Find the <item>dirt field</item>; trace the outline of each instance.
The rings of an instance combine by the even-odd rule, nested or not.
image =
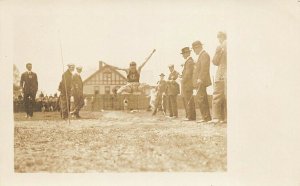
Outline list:
[[[120,111],[106,111],[102,112],[83,112],[82,116],[86,119],[72,120],[70,125],[65,121],[60,120],[58,113],[35,113],[34,118],[30,120],[25,119],[23,113],[15,114],[15,139],[14,143],[15,157],[15,172],[125,172],[148,171],[227,171],[227,125],[199,124],[195,122],[188,122],[182,121],[182,118],[174,119],[165,118],[158,112],[158,116],[152,117],[151,113],[144,111],[133,113],[128,113]],[[183,115],[182,110],[180,115]]]

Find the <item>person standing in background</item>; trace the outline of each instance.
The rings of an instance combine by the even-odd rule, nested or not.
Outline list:
[[[162,72],[160,75],[160,81],[157,82],[157,88],[156,86],[157,95],[155,104],[154,109],[152,115],[156,115],[157,111],[157,110],[161,108],[163,112],[164,116],[166,112],[166,99],[165,94],[167,86],[167,82],[164,79],[165,76]]]
[[[33,72],[32,71],[32,65],[31,63],[27,63],[26,66],[27,71],[22,74],[21,77],[20,84],[21,90],[23,94],[25,111],[26,113],[26,118],[30,118],[33,117],[33,110],[35,107],[35,101],[36,95],[38,88],[38,83],[37,74]]]
[[[180,87],[178,83],[176,82],[177,78],[178,80],[179,74],[176,70],[175,71],[174,64],[168,65],[170,73],[168,77],[166,94],[167,98],[167,101],[169,109],[169,117],[172,117],[177,118],[178,116],[177,99],[178,94],[180,94]]]
[[[213,101],[212,105],[213,117],[212,123],[226,123],[227,121],[227,45],[226,47],[227,40],[227,36],[225,32],[219,32],[217,35],[220,44],[216,49],[216,51],[214,57],[212,61],[214,65],[218,66],[217,70],[214,84]]]
[[[62,76],[62,80],[60,82],[58,90],[60,91],[60,99],[61,115],[62,119],[66,119],[69,117],[70,107],[70,102],[72,83],[72,72],[74,71],[75,67],[75,65],[73,64],[68,64],[68,69],[64,72]]]
[[[80,67],[76,67],[76,71],[78,71],[73,75],[72,84],[72,95],[74,99],[74,110],[69,114],[73,114],[76,118],[81,118],[79,114],[80,109],[84,106],[83,89],[83,84],[82,80],[81,75],[80,75],[82,71],[82,67],[78,66]]]

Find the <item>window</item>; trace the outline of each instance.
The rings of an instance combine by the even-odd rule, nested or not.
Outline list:
[[[110,86],[105,86],[105,94],[110,94]]]
[[[99,94],[99,86],[94,86],[94,92],[95,96],[97,94]]]
[[[104,72],[103,75],[103,80],[104,84],[111,84],[112,78],[112,73],[110,72]]]

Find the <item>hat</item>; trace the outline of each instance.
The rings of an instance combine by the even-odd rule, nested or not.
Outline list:
[[[159,76],[165,76],[162,72]]]
[[[204,45],[198,40],[194,42],[193,41],[192,46],[193,48],[196,47]]]
[[[171,64],[168,66],[169,68],[174,67],[174,64]]]
[[[26,66],[31,65],[33,65],[31,63],[27,63]]]
[[[188,48],[190,47],[185,47],[180,50],[182,51],[181,54],[186,53],[192,51]]]
[[[81,71],[82,67],[83,66],[77,66],[76,69],[80,69]]]
[[[67,64],[68,67],[72,67],[71,66],[75,67],[76,66],[72,63]]]
[[[227,34],[224,32],[223,31],[219,31],[217,35],[217,38],[224,37],[226,40],[227,38]]]
[[[136,64],[133,60],[130,64],[130,66],[136,66]]]

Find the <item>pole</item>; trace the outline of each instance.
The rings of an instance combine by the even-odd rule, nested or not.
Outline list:
[[[67,103],[68,120],[68,124],[70,124],[70,120],[69,101],[68,96],[69,94],[67,90],[66,80],[64,74],[64,64],[63,55],[62,44],[60,36],[60,31],[59,33],[59,38],[61,58],[62,68],[63,73],[62,78],[63,76],[64,86],[66,95],[65,95]]]

